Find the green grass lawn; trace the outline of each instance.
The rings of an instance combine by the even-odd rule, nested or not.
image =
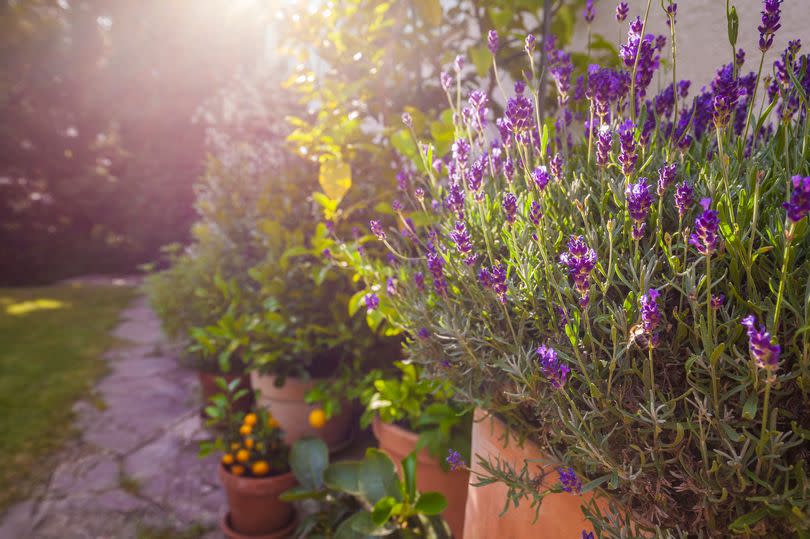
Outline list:
[[[10,503],[27,495],[36,483],[46,477],[55,463],[47,457],[72,435],[72,406],[75,401],[89,394],[94,383],[106,370],[101,355],[116,342],[108,333],[116,325],[120,312],[134,298],[135,290],[126,287],[61,285],[53,287],[0,289],[0,456],[0,513]]]

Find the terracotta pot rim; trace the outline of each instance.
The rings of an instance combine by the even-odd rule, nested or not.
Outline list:
[[[267,534],[255,535],[248,535],[242,534],[234,530],[230,524],[230,512],[227,512],[220,521],[220,527],[225,536],[231,539],[281,539],[289,537],[298,525],[298,517],[297,512],[293,511],[290,522],[282,528],[271,532]]]
[[[402,457],[406,456],[414,450],[418,442],[419,434],[415,432],[395,424],[383,422],[379,417],[375,417],[372,423],[372,431],[379,443],[387,431],[389,438],[397,438],[402,445],[399,447],[407,446],[407,450],[402,450]],[[426,447],[422,447],[417,454],[417,461],[421,463],[430,464],[436,464],[441,459],[431,456]]]
[[[219,477],[224,486],[233,488],[240,491],[248,491],[252,495],[265,495],[269,494],[280,493],[291,488],[295,485],[297,480],[291,470],[284,473],[260,478],[245,476],[237,476],[232,474],[226,470],[224,465],[220,462],[218,470]],[[289,482],[289,486],[285,485]]]

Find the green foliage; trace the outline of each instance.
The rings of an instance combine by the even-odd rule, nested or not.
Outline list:
[[[465,460],[469,460],[469,442],[471,434],[471,414],[469,409],[465,409],[452,401],[453,391],[451,384],[447,380],[430,379],[420,376],[421,368],[416,363],[399,361],[394,363],[399,372],[394,376],[384,379],[381,372],[375,371],[368,374],[362,386],[366,388],[359,397],[365,408],[361,421],[361,426],[366,427],[377,417],[384,423],[394,423],[402,425],[419,435],[418,449],[427,448],[429,453],[446,465],[443,458],[451,448],[460,452]]]
[[[348,539],[374,537],[383,535],[398,538],[450,538],[449,529],[439,516],[446,507],[448,501],[438,492],[418,493],[415,487],[416,456],[414,452],[402,461],[403,479],[399,479],[393,462],[380,450],[369,448],[363,460],[328,463],[328,449],[322,440],[311,438],[301,440],[294,445],[290,454],[290,464],[299,482],[298,486],[282,495],[282,499],[293,501],[309,499],[319,501],[319,510],[303,519],[296,533],[302,537]]]

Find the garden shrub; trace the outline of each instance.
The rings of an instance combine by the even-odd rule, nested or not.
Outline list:
[[[537,51],[533,37],[525,39],[530,66],[506,96],[503,115],[493,115],[488,94],[457,82],[461,61],[441,77],[453,111],[455,139],[449,152],[413,133],[417,173],[389,215],[371,221],[371,235],[333,245],[336,260],[352,267],[367,284],[366,307],[408,335],[405,355],[434,377],[452,380],[456,396],[502,416],[518,436],[533,438],[559,463],[562,483],[540,490],[542,472],[531,462],[523,475],[496,462],[483,462],[487,477],[508,483],[510,500],[537,505],[548,492],[602,490],[611,502],[607,513],[594,503],[585,508],[600,537],[660,536],[726,537],[733,533],[779,537],[810,533],[810,416],[806,413],[810,394],[810,273],[807,213],[810,209],[807,56],[799,56],[800,43],[793,41],[766,72],[746,71],[746,54],[736,47],[736,12],[727,13],[733,55],[703,90],[659,69],[667,55],[671,66],[679,60],[667,43],[676,36],[676,10],[667,2],[671,36],[646,34],[646,19],[630,17],[627,42],[620,47],[619,64],[576,69],[567,53],[548,43],[549,73],[557,94],[558,111],[546,119],[538,116]],[[764,8],[759,51],[748,61],[759,66],[778,28],[779,2],[767,0]],[[389,259],[371,256],[364,246],[374,236],[391,251]],[[412,114],[402,118],[411,129]]]

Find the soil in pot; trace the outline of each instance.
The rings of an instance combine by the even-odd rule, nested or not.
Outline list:
[[[279,500],[279,495],[295,486],[297,482],[293,474],[289,472],[279,475],[260,478],[235,476],[226,470],[224,466],[219,466],[219,477],[225,490],[229,509],[227,521],[229,528],[239,536],[263,537],[279,531],[288,527],[294,519],[294,510],[291,504]]]
[[[498,482],[479,487],[472,486],[478,482],[475,472],[484,473],[478,458],[491,459],[500,458],[502,462],[508,462],[517,470],[522,469],[525,461],[530,460],[529,466],[546,467],[547,474],[543,482],[543,487],[550,487],[559,482],[559,477],[554,466],[538,464],[536,460],[545,461],[549,460],[536,444],[526,440],[521,447],[513,436],[508,437],[509,443],[505,444],[506,426],[501,420],[480,409],[476,409],[473,426],[471,473],[466,508],[464,539],[519,538],[546,539],[579,538],[583,530],[592,531],[592,527],[581,512],[581,507],[592,494],[578,495],[563,493],[549,495],[545,497],[535,520],[535,511],[527,500],[521,502],[518,509],[511,505],[504,515],[499,516],[505,506],[508,488],[502,483]]]
[[[211,397],[222,392],[221,388],[216,384],[216,378],[221,377],[229,384],[235,379],[239,379],[239,389],[247,389],[247,394],[235,402],[234,410],[246,413],[250,411],[254,403],[253,392],[250,376],[246,373],[219,373],[199,370],[198,374],[203,402],[201,408],[201,416],[205,417],[204,409],[208,404]]]
[[[250,375],[252,385],[259,392],[258,399],[259,406],[266,407],[278,421],[285,434],[285,442],[291,446],[299,439],[309,436],[321,438],[327,445],[332,453],[345,447],[351,440],[354,424],[354,415],[350,403],[344,403],[339,414],[334,415],[322,428],[314,428],[309,423],[309,413],[318,407],[307,404],[304,399],[307,392],[315,385],[316,381],[303,382],[295,378],[287,377],[282,387],[276,387],[275,383],[276,377],[272,375],[263,375],[253,370]]]
[[[465,507],[467,499],[469,472],[465,470],[446,471],[442,469],[439,459],[431,456],[426,449],[422,449],[417,455],[417,489],[421,492],[437,491],[443,494],[449,503],[442,515],[449,525],[454,536],[459,539],[464,536],[465,520]],[[396,425],[384,423],[375,418],[372,428],[381,450],[388,454],[399,468],[399,462],[415,449],[418,441],[418,434]]]

